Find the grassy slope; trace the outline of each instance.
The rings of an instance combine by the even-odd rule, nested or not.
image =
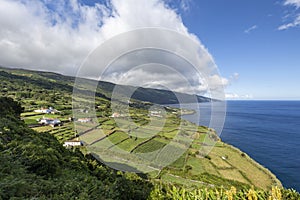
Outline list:
[[[255,162],[245,154],[234,148],[219,141],[216,147],[212,149],[209,155],[205,157],[196,153],[203,145],[203,140],[208,130],[206,128],[202,128],[186,154],[185,154],[170,166],[165,168],[159,172],[154,172],[153,179],[160,178],[167,182],[182,183],[189,185],[204,185],[211,184],[217,186],[227,186],[234,185],[239,186],[253,185],[264,189],[269,188],[274,184],[281,185],[272,173]],[[22,102],[28,112],[22,114],[24,121],[30,124],[35,122],[41,115],[32,114],[32,110],[41,106],[54,105],[56,109],[63,110],[63,116],[57,116],[65,119],[71,116],[70,105],[73,78],[45,72],[35,72],[23,70],[5,70],[6,72],[0,72],[0,76],[2,87],[2,95],[8,95]],[[142,139],[134,140],[116,127],[114,121],[108,117],[110,113],[107,105],[109,93],[108,91],[103,92],[104,88],[113,87],[109,83],[108,86],[100,87],[99,92],[106,94],[98,97],[96,102],[100,104],[99,111],[99,121],[102,125],[99,128],[106,134],[110,134],[109,139],[115,144],[127,151],[140,152],[151,151],[160,148],[169,142],[177,132],[176,124],[179,124],[178,118],[174,117],[167,122],[163,130],[158,136],[146,142]],[[74,128],[72,123],[65,123],[64,127],[51,128],[45,127],[35,128],[37,131],[49,133],[57,138],[61,142],[71,138],[75,135]],[[98,139],[94,133],[98,133],[96,129],[84,135],[84,140],[91,143]],[[136,117],[138,123],[144,123],[143,114],[143,110],[135,109],[133,113],[140,113]],[[26,91],[20,95],[20,91]],[[226,160],[221,158],[226,156]],[[84,128],[85,124],[80,125]],[[155,130],[155,127],[150,128]]]
[[[300,199],[300,194],[293,190],[289,189],[282,189],[275,187],[268,191],[256,190],[252,188],[239,190],[232,186],[228,189],[221,188],[217,189],[210,189],[210,184],[202,188],[203,183],[199,181],[187,181],[186,179],[169,174],[169,178],[176,177],[175,183],[179,179],[184,185],[184,187],[179,187],[172,184],[165,184],[161,182],[152,181],[150,182],[132,173],[124,173],[112,170],[102,165],[90,156],[85,157],[78,151],[70,151],[64,148],[50,135],[46,133],[41,134],[31,130],[20,120],[19,115],[22,111],[20,105],[10,99],[0,97],[0,157],[1,161],[0,174],[0,199],[83,199],[156,199],[210,199],[214,200],[221,199],[259,199],[263,200]],[[192,189],[187,189],[188,185],[198,186],[198,188]],[[147,178],[144,174],[142,177]]]
[[[19,116],[20,112],[16,112],[16,108],[21,107],[9,99],[0,97],[0,158],[1,162],[0,169],[0,199],[58,199],[129,199],[135,196],[139,199],[147,199],[152,189],[152,184],[142,179],[134,174],[127,174],[110,169],[104,166],[99,163],[89,155],[84,156],[79,150],[70,151],[65,148],[52,136],[46,133],[38,133],[28,128],[24,122],[20,120]]]

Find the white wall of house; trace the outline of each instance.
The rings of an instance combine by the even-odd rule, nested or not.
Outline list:
[[[81,146],[81,142],[79,141],[68,141],[64,142],[64,145],[62,145],[67,147],[70,146]]]

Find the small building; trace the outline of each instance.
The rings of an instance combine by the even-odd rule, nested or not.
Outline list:
[[[227,160],[228,156],[222,156],[220,157],[224,160]]]
[[[162,117],[161,112],[162,111],[150,111],[150,114],[147,116],[152,117],[150,116],[154,117],[158,117],[161,118]]]
[[[41,113],[45,113],[46,114],[50,113],[50,110],[48,109],[42,108],[40,109],[34,110],[34,112]]]
[[[57,110],[52,107],[48,107],[50,108],[43,108],[35,110],[34,111],[34,112],[48,114],[55,114],[59,112],[61,112]]]
[[[90,118],[80,118],[76,120],[79,122],[84,123],[92,122],[91,121],[93,120]]]
[[[39,123],[43,125],[49,125],[53,127],[57,126],[61,126],[62,124],[62,123],[59,119],[45,118],[44,117],[40,119]]]
[[[117,118],[121,116],[120,113],[119,113],[116,112],[112,114],[111,117],[116,118]]]
[[[64,142],[63,146],[66,147],[71,147],[82,146],[82,142],[77,139],[72,139],[74,140],[69,140]]]

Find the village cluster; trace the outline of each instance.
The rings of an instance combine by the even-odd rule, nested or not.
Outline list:
[[[60,116],[62,112],[52,107],[47,107],[49,108],[42,108],[34,110],[35,113],[45,114],[47,116],[41,116],[43,117],[37,119],[38,124],[41,126],[50,126],[52,127],[63,126],[63,123],[69,122],[73,122],[86,123],[93,122],[92,118],[87,117],[81,118],[77,118],[69,117],[66,121],[56,118],[59,114]],[[83,142],[79,140],[78,136],[75,135],[72,139],[65,141],[64,142],[63,146],[67,147],[71,147],[82,146]],[[148,117],[156,117],[161,119],[162,115],[161,111],[153,110],[154,111],[149,111]],[[115,112],[109,117],[114,118],[122,118],[127,116],[118,112]],[[89,113],[85,110],[83,110],[82,113]],[[54,116],[52,118],[51,114],[52,115]]]
[[[46,117],[43,116],[42,118],[38,119],[38,123],[42,125],[46,125],[53,126],[51,127],[60,126],[64,124],[60,120],[56,118],[52,118]],[[47,108],[43,108],[35,110],[33,111],[37,113],[52,114],[57,114],[62,112],[60,111],[59,111],[53,108],[54,107],[51,107]],[[79,118],[75,120],[77,121],[83,123],[91,122],[93,120],[90,118]],[[74,120],[71,116],[69,119],[69,121],[74,121]]]

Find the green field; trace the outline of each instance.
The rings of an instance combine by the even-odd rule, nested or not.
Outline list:
[[[152,152],[158,150],[162,148],[167,144],[163,142],[164,141],[157,139],[159,138],[154,138],[143,144],[137,148],[136,148],[134,152],[137,153],[145,153]]]
[[[35,130],[42,133],[45,132],[49,133],[55,137],[58,141],[62,143],[66,141],[75,137],[76,135],[76,133],[74,129],[73,124],[69,123],[68,124],[64,124],[64,126],[60,126],[52,128],[53,127],[48,126],[44,126],[33,128]]]
[[[94,148],[96,153],[104,148],[108,151],[107,157],[119,156],[122,160],[124,155],[114,153],[113,149],[120,149],[128,153],[128,159],[133,155],[155,152],[171,144],[181,149],[188,149],[169,166],[165,166],[152,173],[163,181],[186,185],[211,184],[218,186],[227,185],[238,185],[250,187],[253,185],[258,188],[269,189],[273,185],[281,185],[274,175],[254,161],[248,156],[237,149],[223,143],[214,131],[202,126],[197,126],[187,121],[180,119],[181,110],[176,108],[164,107],[166,111],[166,117],[164,123],[162,118],[148,116],[152,103],[132,99],[130,104],[129,115],[116,118],[110,117],[113,111],[110,106],[110,97],[113,85],[105,83],[99,84],[95,94],[95,105],[92,105],[97,117],[90,123],[69,122],[68,118],[73,117],[72,106],[83,105],[87,104],[87,99],[84,95],[72,100],[73,84],[74,79],[55,74],[29,72],[21,70],[7,70],[0,72],[2,83],[1,94],[12,98],[21,103],[24,108],[21,118],[28,125],[35,127],[41,117],[57,118],[64,122],[62,126],[57,127],[43,126],[32,128],[41,134],[48,133],[52,135],[61,143],[74,138],[78,135],[80,139],[87,145],[81,149],[85,154],[90,149]],[[62,112],[56,115],[35,113],[33,111],[42,107],[50,107],[50,106]],[[77,116],[88,117],[90,113],[82,112]],[[166,94],[162,99],[166,100],[171,98],[170,94]],[[157,97],[149,95],[150,99],[157,101]],[[117,106],[125,107],[121,100]],[[155,95],[159,91],[150,91]],[[142,88],[139,95],[143,94]],[[187,113],[193,111],[183,111]],[[127,120],[131,118],[131,123]]]
[[[266,170],[255,163],[247,156],[242,156],[241,152],[219,141],[208,155],[201,151],[202,147],[208,147],[216,142],[211,135],[215,134],[200,126],[193,134],[190,122],[185,124],[186,131],[182,136],[178,137],[179,132],[178,129],[180,123],[173,118],[166,122],[164,127],[151,127],[140,129],[144,132],[135,131],[126,119],[118,119],[118,127],[114,119],[108,118],[99,118],[100,126],[86,133],[79,138],[87,144],[93,144],[94,147],[103,147],[107,144],[106,148],[113,150],[117,148],[126,152],[134,154],[147,153],[154,152],[161,149],[176,137],[181,139],[177,145],[183,145],[188,141],[183,137],[192,137],[194,141],[190,145],[189,150],[173,163],[162,170],[164,175],[160,179],[170,182],[186,184],[186,185],[221,184],[224,179],[238,182],[242,185],[254,185],[260,188],[269,188],[273,185],[272,178]],[[75,132],[73,123],[67,123],[62,126],[53,128],[48,126],[33,128],[40,132],[47,132],[55,136],[60,143],[75,137]],[[23,113],[24,121],[29,124],[40,117],[42,115],[34,115],[34,113]],[[80,123],[77,129],[87,130],[95,125]],[[150,137],[139,137],[139,133],[143,136],[148,135]],[[55,117],[60,118],[61,116],[55,114]],[[176,125],[171,126],[172,122]],[[157,135],[152,136],[153,132]],[[49,117],[54,115],[46,115]],[[130,134],[127,133],[130,129]]]

